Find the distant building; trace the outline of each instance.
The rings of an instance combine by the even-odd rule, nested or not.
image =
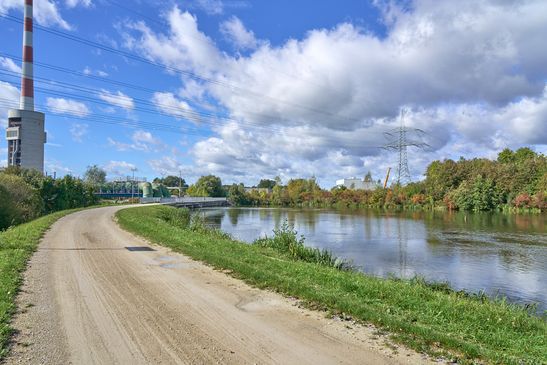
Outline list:
[[[340,179],[336,181],[336,186],[341,187],[345,187],[349,189],[358,190],[374,190],[381,185],[376,182],[374,182],[369,173],[364,179],[360,179],[355,177]]]

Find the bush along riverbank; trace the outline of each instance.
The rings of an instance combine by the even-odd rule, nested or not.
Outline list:
[[[0,360],[6,355],[11,334],[13,330],[10,326],[11,320],[16,310],[15,301],[19,288],[22,283],[23,275],[27,263],[33,253],[36,249],[41,238],[54,222],[66,215],[82,209],[73,209],[53,213],[27,223],[12,227],[4,231],[0,232]]]
[[[547,356],[547,322],[524,309],[501,300],[492,300],[485,297],[452,291],[446,285],[430,284],[418,279],[412,280],[384,279],[368,276],[353,270],[344,262],[333,257],[330,253],[305,247],[303,243],[289,227],[281,227],[273,237],[259,240],[250,245],[234,240],[223,232],[206,228],[199,218],[191,216],[188,211],[162,206],[148,206],[121,210],[117,214],[118,222],[122,227],[155,243],[163,245],[220,269],[229,270],[232,275],[256,287],[273,290],[288,296],[297,297],[310,307],[324,309],[334,314],[342,313],[364,323],[371,323],[392,335],[393,339],[419,351],[448,354],[460,363],[471,363],[476,362],[516,364],[528,363],[532,364],[545,363]]]
[[[361,182],[367,186],[366,190],[343,186],[337,186],[329,190],[322,189],[314,178],[308,179],[301,178],[289,180],[285,186],[278,177],[276,180],[262,179],[255,188],[246,188],[241,184],[233,184],[225,189],[226,196],[233,205],[244,206],[308,207],[315,208],[381,208],[390,210],[401,209],[414,210],[421,209],[425,210],[440,209],[480,212],[485,211],[503,211],[517,213],[540,213],[547,210],[547,157],[528,148],[521,148],[515,151],[507,149],[500,152],[496,160],[482,158],[434,161],[426,168],[424,180],[404,185],[392,184],[387,188],[383,188],[380,181],[375,182],[369,172]],[[199,193],[208,193],[204,189]]]

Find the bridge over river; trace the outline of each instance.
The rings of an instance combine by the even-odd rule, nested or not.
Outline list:
[[[198,208],[211,207],[216,207],[229,206],[227,198],[199,197],[181,197],[161,198],[158,197],[154,198],[140,198],[140,203],[143,204],[156,203],[178,207],[184,207],[192,209]]]

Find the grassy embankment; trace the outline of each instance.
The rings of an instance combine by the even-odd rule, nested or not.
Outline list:
[[[298,253],[280,250],[278,242],[261,242],[251,245],[235,241],[225,234],[200,228],[169,207],[153,206],[127,209],[117,212],[118,220],[122,227],[146,238],[152,242],[164,245],[220,269],[230,270],[232,275],[260,288],[268,288],[287,295],[299,298],[311,307],[352,316],[356,320],[372,323],[391,334],[394,339],[420,351],[435,353],[448,351],[451,356],[461,362],[472,362],[480,360],[490,363],[547,363],[547,324],[544,318],[535,317],[523,309],[500,300],[496,301],[449,290],[445,285],[431,285],[419,280],[381,279],[342,269],[330,258],[321,263],[311,263],[306,260],[323,257],[310,252]]]
[[[15,299],[19,288],[22,283],[23,274],[29,259],[37,247],[40,240],[44,234],[56,220],[68,214],[83,209],[83,208],[62,211],[50,214],[34,220],[30,222],[19,225],[0,232],[0,360],[7,354],[7,348],[12,330],[10,326],[10,322],[15,311]]]

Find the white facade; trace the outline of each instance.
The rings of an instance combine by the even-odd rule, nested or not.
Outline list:
[[[44,124],[45,117],[43,113],[26,110],[17,110],[13,109],[8,111],[8,127],[6,130],[6,137],[8,144],[8,166],[20,166],[24,168],[33,169],[43,172],[44,168],[44,145],[46,142],[46,136]]]
[[[336,186],[340,186],[339,187],[343,186],[349,189],[358,190],[372,190],[376,189],[379,185],[376,183],[372,181],[365,181],[361,179],[355,177],[351,177],[351,178],[340,179],[336,181]]]

